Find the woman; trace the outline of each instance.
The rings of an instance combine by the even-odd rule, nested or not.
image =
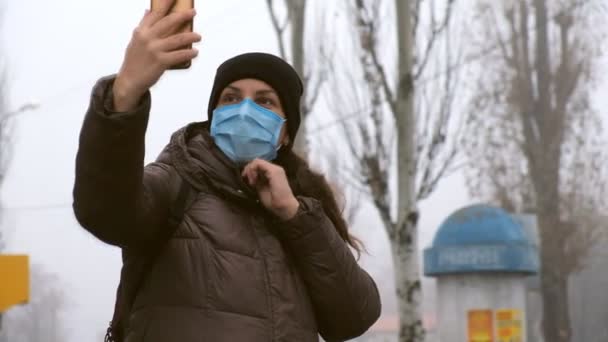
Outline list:
[[[380,300],[375,284],[368,274],[358,266],[348,246],[358,248],[356,240],[350,236],[328,183],[290,150],[299,126],[299,102],[303,91],[301,81],[292,67],[276,56],[258,53],[240,55],[225,62],[218,69],[208,108],[209,122],[191,124],[175,133],[169,144],[154,163],[143,167],[145,133],[151,104],[149,89],[169,66],[192,60],[197,54],[195,49],[174,50],[201,40],[196,33],[171,34],[195,16],[194,11],[166,15],[172,2],[168,0],[166,6],[144,16],[127,49],[122,68],[116,76],[102,79],[94,88],[90,106],[83,123],[76,163],[74,210],[79,223],[98,238],[123,249],[123,269],[120,286],[127,276],[125,269],[147,247],[155,245],[157,257],[136,292],[134,302],[118,332],[128,342],[261,341],[318,341],[318,335],[329,341],[342,341],[362,335],[380,315]],[[169,224],[170,210],[184,182],[196,191],[174,233],[162,244],[158,244]]]

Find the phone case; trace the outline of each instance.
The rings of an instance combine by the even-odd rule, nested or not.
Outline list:
[[[169,13],[180,11],[184,11],[189,9],[194,8],[194,0],[175,0],[174,4]],[[177,31],[176,33],[187,32],[191,32],[193,29],[193,21],[190,21]],[[176,65],[169,68],[171,70],[184,69],[188,69],[191,65],[191,61]],[[152,10],[156,7],[161,0],[151,0],[150,7]],[[184,46],[183,48],[192,48],[192,44],[188,46]]]

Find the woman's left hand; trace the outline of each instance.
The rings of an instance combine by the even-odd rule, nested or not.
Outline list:
[[[261,159],[255,159],[245,166],[242,175],[249,185],[255,188],[264,207],[283,220],[288,220],[295,216],[299,207],[299,202],[295,197],[289,185],[285,171],[282,167]]]

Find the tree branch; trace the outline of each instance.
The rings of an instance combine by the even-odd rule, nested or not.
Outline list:
[[[396,113],[396,100],[390,86],[383,66],[379,59],[377,51],[378,45],[376,25],[376,19],[367,14],[368,10],[365,6],[362,0],[355,0],[355,13],[361,48],[370,58],[371,65],[380,81],[380,84],[385,97],[393,113]]]
[[[436,28],[436,24],[434,15],[432,16],[431,29],[431,33],[427,40],[426,46],[422,55],[420,59],[415,59],[420,62],[418,66],[413,72],[414,80],[418,80],[423,73],[425,69],[429,59],[434,46],[439,36],[445,31],[449,24],[451,17],[454,0],[448,0],[446,7],[442,23]],[[432,7],[433,3],[431,1],[430,6]],[[435,10],[431,9],[432,13]]]
[[[280,24],[277,14],[274,9],[273,0],[267,0],[266,2],[271,20],[274,29],[277,36],[277,40],[279,45],[279,51],[282,58],[285,59],[287,58],[284,40],[284,32],[290,20],[288,15],[283,25]]]

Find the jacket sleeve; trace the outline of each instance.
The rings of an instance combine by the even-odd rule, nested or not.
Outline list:
[[[112,113],[112,93],[113,77],[102,78],[95,86],[81,131],[76,159],[75,181],[73,191],[73,210],[80,225],[104,242],[122,247],[143,246],[156,238],[163,223],[168,219],[169,203],[169,190],[175,180],[173,168],[165,164],[153,163],[144,168],[145,135],[151,103],[149,91],[138,106],[130,112],[122,113]]]
[[[328,341],[340,341],[354,338],[364,334],[380,316],[381,308],[380,298],[376,285],[373,280],[357,263],[348,246],[339,235],[318,201],[310,198],[299,197],[300,207],[295,217],[283,224],[279,230],[281,238],[294,257],[300,273],[309,290],[321,336]]]

